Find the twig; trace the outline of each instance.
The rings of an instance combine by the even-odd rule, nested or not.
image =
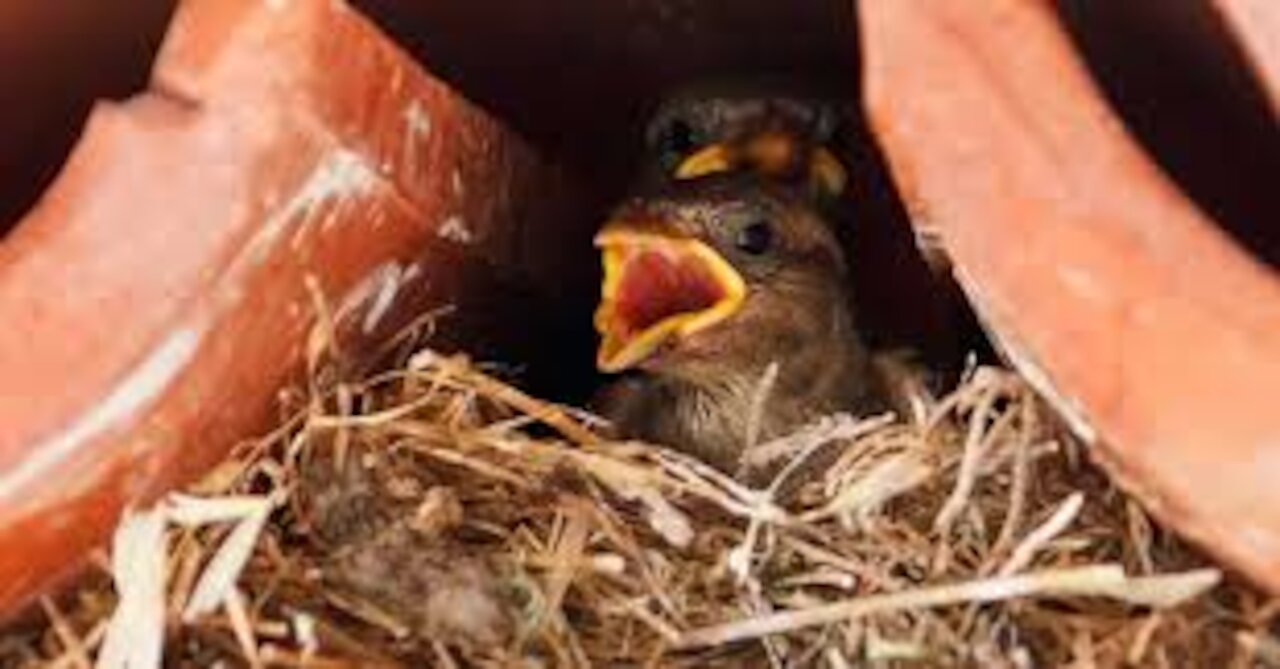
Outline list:
[[[1075,520],[1083,506],[1085,497],[1083,493],[1077,491],[1068,497],[1045,522],[1027,535],[1012,552],[1010,557],[996,573],[1001,576],[1009,576],[1021,570],[1031,563],[1037,551],[1063,531]]]
[[[92,665],[85,643],[75,632],[70,624],[54,602],[49,597],[40,597],[40,604],[64,650],[63,658],[65,663],[70,664],[78,669],[89,669]]]
[[[258,643],[251,624],[250,615],[244,598],[238,589],[232,588],[223,599],[223,603],[231,628],[244,656],[245,661],[251,669],[259,669],[263,666],[259,653]]]
[[[977,580],[922,588],[909,591],[868,596],[801,610],[790,611],[694,630],[683,635],[679,647],[688,648],[721,645],[804,628],[835,623],[884,612],[934,608],[968,602],[991,602],[1021,597],[1103,596],[1146,605],[1173,605],[1200,593],[1216,584],[1220,576],[1214,569],[1160,577],[1129,578],[1118,564],[1105,564],[1050,570],[1034,573]]]
[[[979,463],[985,446],[984,431],[988,418],[999,396],[998,390],[992,387],[981,399],[970,415],[970,421],[956,483],[951,494],[946,500],[935,518],[934,529],[939,536],[945,538],[949,533],[952,524],[959,515],[968,500],[977,478]]]
[[[1021,524],[1027,502],[1031,464],[1029,444],[1022,440],[1014,446],[1013,461],[1011,467],[1011,480],[1009,492],[1009,500],[999,532],[990,552],[991,560],[1004,554],[1013,543],[1015,535]],[[984,568],[983,573],[989,573],[995,564],[992,560]]]

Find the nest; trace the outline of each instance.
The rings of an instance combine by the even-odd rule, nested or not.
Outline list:
[[[391,372],[357,382],[326,381],[318,371],[275,432],[243,445],[203,482],[123,519],[110,552],[72,592],[51,600],[0,638],[0,666],[86,667],[185,666],[582,666],[762,667],[939,666],[1255,666],[1280,656],[1270,628],[1280,605],[1228,580],[1162,528],[1085,461],[1080,447],[1016,374],[990,366],[972,369],[953,392],[938,399],[918,394],[911,416],[829,416],[783,439],[752,446],[751,457],[783,464],[769,485],[751,488],[685,455],[653,445],[608,441],[590,415],[533,398],[466,359],[425,350]],[[834,464],[818,469],[803,466],[817,456]]]

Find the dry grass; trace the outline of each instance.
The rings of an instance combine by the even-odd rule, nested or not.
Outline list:
[[[1019,378],[1000,369],[978,368],[946,398],[919,397],[913,418],[831,416],[785,440],[757,445],[751,458],[791,462],[768,487],[753,490],[675,451],[600,439],[590,417],[527,396],[463,360],[423,352],[398,371],[359,383],[318,383],[277,431],[240,448],[234,458],[193,489],[123,521],[112,553],[78,590],[43,607],[0,638],[0,666],[153,667],[161,650],[170,666],[442,666],[730,666],[795,667],[909,666],[1248,667],[1273,662],[1279,654],[1272,621],[1280,607],[1239,584],[1227,583],[1086,464],[1079,449]],[[815,476],[802,462],[822,452],[836,463]]]

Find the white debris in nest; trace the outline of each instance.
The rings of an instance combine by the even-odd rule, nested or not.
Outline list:
[[[258,496],[230,496],[214,498],[205,498],[177,493],[168,496],[166,517],[176,525],[193,528],[219,523],[235,522],[258,513],[264,504],[265,498]]]
[[[158,669],[162,666],[164,637],[166,627],[169,529],[178,526],[194,528],[212,524],[235,523],[234,527],[205,567],[184,610],[183,621],[188,622],[221,606],[228,606],[237,597],[236,584],[255,547],[270,514],[283,501],[279,494],[268,496],[235,496],[220,498],[201,498],[175,494],[145,512],[126,511],[113,537],[111,563],[112,574],[119,600],[108,624],[96,669]]]
[[[119,599],[115,610],[110,619],[96,665],[97,669],[158,669],[162,664],[166,606],[165,591],[167,570],[166,512],[163,505],[141,513],[126,511],[113,538],[111,563],[112,573]]]
[[[446,218],[442,223],[436,233],[440,238],[460,244],[467,245],[474,243],[475,237],[473,232],[467,225],[465,221],[461,216],[455,215]]]
[[[304,658],[309,658],[315,655],[320,646],[317,631],[317,623],[314,617],[304,612],[297,612],[292,616],[291,623],[294,636],[301,650]]]
[[[235,527],[229,534],[200,577],[183,613],[183,622],[190,622],[213,611],[235,595],[235,587],[240,575],[252,554],[259,536],[278,500],[268,497],[258,497],[248,504],[238,499],[240,516]],[[216,506],[221,500],[213,499],[206,503]]]

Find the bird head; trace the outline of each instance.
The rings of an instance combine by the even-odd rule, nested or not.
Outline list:
[[[594,323],[601,336],[596,365],[605,373],[636,369],[695,380],[720,376],[727,369],[761,369],[790,347],[810,345],[830,337],[849,307],[844,289],[845,260],[839,245],[827,224],[805,198],[780,185],[750,173],[716,175],[668,184],[657,192],[635,198],[618,208],[594,239],[603,256],[604,280]]]
[[[831,104],[811,98],[762,95],[758,90],[695,91],[674,97],[659,108],[646,128],[646,143],[656,158],[655,163],[666,177],[677,180],[695,179],[711,174],[743,170],[752,171],[776,181],[807,184],[811,192],[825,198],[837,197],[844,191],[848,173],[827,145],[832,141],[839,123],[839,110]]]

